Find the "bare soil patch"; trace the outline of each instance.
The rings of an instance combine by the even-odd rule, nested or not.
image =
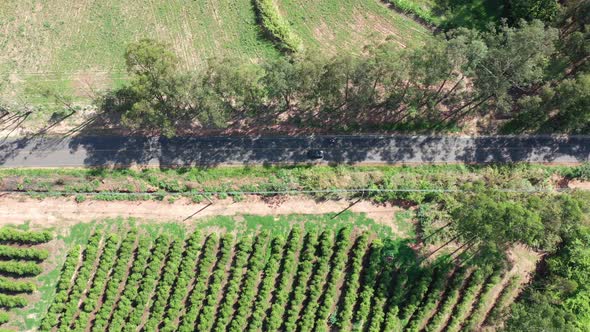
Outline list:
[[[0,225],[31,223],[30,227],[64,227],[100,219],[121,217],[125,218],[129,217],[156,222],[184,221],[189,222],[202,218],[221,215],[226,216],[233,216],[246,214],[259,215],[316,214],[338,213],[349,207],[351,202],[345,200],[320,202],[307,198],[289,196],[279,201],[267,200],[257,196],[246,196],[243,201],[235,202],[231,199],[215,200],[210,204],[206,201],[197,204],[183,198],[171,203],[165,201],[118,201],[110,202],[89,200],[77,204],[73,198],[47,198],[40,200],[31,198],[23,195],[13,194],[0,197]],[[362,201],[351,206],[349,211],[357,213],[366,213],[368,217],[383,225],[393,226],[395,213],[403,209],[390,204],[376,205],[367,201]]]
[[[590,190],[590,181],[572,180],[567,182],[567,188],[573,189]]]

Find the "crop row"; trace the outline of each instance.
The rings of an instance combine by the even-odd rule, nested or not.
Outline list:
[[[163,234],[156,239],[154,249],[150,256],[150,261],[141,280],[141,283],[138,292],[134,298],[132,309],[129,314],[127,322],[124,327],[123,331],[136,331],[140,324],[146,307],[147,307],[151,297],[160,277],[161,268],[167,256],[170,246],[170,236]]]
[[[260,284],[249,322],[246,329],[249,331],[259,331],[262,327],[265,313],[270,305],[269,297],[273,289],[276,280],[280,265],[281,259],[283,256],[283,249],[285,242],[283,238],[279,237],[272,241],[270,257],[265,266],[263,272],[263,278]],[[293,243],[294,236],[290,237],[289,245],[297,245]],[[297,235],[296,241],[299,242],[299,235]],[[295,229],[291,232],[293,236]]]
[[[37,244],[49,242],[53,237],[52,233],[48,231],[23,231],[19,230],[9,227],[0,228],[0,243],[32,244]]]
[[[280,42],[282,47],[293,52],[298,51],[301,47],[301,41],[299,38],[291,29],[288,22],[283,18],[274,0],[255,0],[254,3],[258,11],[262,25],[269,34]]]
[[[68,331],[73,318],[76,314],[78,310],[79,299],[81,298],[84,291],[86,290],[88,281],[90,280],[93,272],[93,267],[101,249],[100,245],[101,241],[101,233],[95,232],[89,239],[86,247],[83,253],[83,260],[68,297],[63,308],[58,326],[60,331]]]
[[[316,263],[316,270],[308,288],[309,292],[306,304],[304,307],[299,326],[300,330],[305,331],[311,330],[314,326],[317,310],[320,304],[319,301],[323,291],[324,285],[326,281],[326,277],[329,273],[330,269],[330,258],[333,252],[332,244],[333,240],[333,236],[331,232],[327,231],[322,234],[318,251],[318,260]],[[293,310],[287,318],[291,320],[291,328],[294,329],[295,325],[295,320],[298,316],[298,311]],[[303,305],[303,300],[298,303]],[[285,326],[289,326],[287,322]]]
[[[94,311],[98,304],[99,298],[103,293],[105,285],[107,281],[107,277],[115,261],[118,247],[119,245],[119,236],[116,234],[111,234],[107,239],[104,249],[100,257],[98,265],[93,278],[92,283],[85,298],[82,303],[81,310],[73,325],[73,330],[80,331],[87,325],[90,313]]]
[[[103,298],[103,302],[96,314],[95,320],[92,325],[92,331],[104,331],[111,316],[113,306],[119,294],[119,287],[121,283],[125,278],[127,276],[128,264],[135,248],[135,243],[137,239],[137,229],[133,228],[128,232],[119,249],[117,260],[110,277],[106,285]]]
[[[213,284],[217,282],[221,285],[221,281],[222,275],[225,271],[226,265],[230,258],[233,240],[233,236],[225,234],[221,239],[218,254],[219,258],[216,262],[215,252],[213,250],[202,257],[199,263],[199,271],[195,279],[195,283],[187,302],[186,311],[181,321],[179,331],[193,331],[198,318],[201,307],[207,295],[208,284]],[[214,271],[210,274],[212,265]],[[211,283],[209,283],[209,277],[211,274]]]
[[[0,293],[31,293],[37,289],[34,283],[30,281],[21,281],[11,280],[6,278],[0,277]]]
[[[345,287],[341,309],[337,322],[339,328],[344,331],[350,330],[352,317],[353,317],[353,309],[358,297],[358,291],[360,287],[360,276],[363,266],[363,260],[367,250],[367,246],[369,241],[367,232],[364,232],[358,239],[352,250],[352,254],[350,267],[350,271],[345,280]]]
[[[495,286],[501,282],[501,270],[496,270],[488,279],[483,288],[479,300],[476,302],[472,312],[468,319],[465,323],[465,330],[472,331],[477,329],[479,323],[483,322],[486,312],[486,305],[490,303],[491,299],[492,292]]]
[[[445,291],[444,297],[439,304],[436,314],[432,317],[426,326],[424,330],[428,332],[433,331],[438,331],[445,322],[445,320],[450,313],[457,302],[459,298],[461,289],[465,280],[468,275],[468,273],[465,269],[461,268],[454,273],[452,277],[453,278],[449,286]]]
[[[256,286],[259,279],[259,275],[264,266],[265,261],[266,245],[268,234],[265,233],[257,238],[253,248],[253,252],[249,262],[242,286],[240,295],[237,302],[237,308],[230,323],[229,328],[230,332],[239,332],[244,330],[247,325],[247,317],[256,293]]]
[[[30,248],[21,248],[5,245],[0,245],[0,258],[5,259],[24,260],[39,261],[43,261],[48,257],[49,253],[46,249]]]
[[[233,240],[233,236],[226,234],[222,239],[222,243],[220,249],[220,257],[214,269],[209,283],[207,288],[207,294],[204,300],[202,309],[198,318],[197,330],[204,331],[210,330],[214,322],[214,311],[217,304],[217,299],[222,288],[222,284],[225,278],[226,271],[226,266],[230,260],[232,246]],[[244,263],[247,256],[248,244],[243,241],[239,243],[235,259],[238,265]]]
[[[322,302],[318,309],[316,317],[316,331],[326,331],[326,325],[330,311],[335,300],[337,291],[337,283],[341,276],[341,271],[345,271],[346,259],[349,248],[350,242],[351,228],[347,227],[342,229],[341,229],[337,237],[334,256],[331,264],[331,268],[325,288]]]
[[[169,254],[168,261],[165,267],[164,272],[156,290],[155,299],[152,304],[149,316],[147,321],[143,328],[145,331],[155,331],[160,324],[165,313],[166,306],[172,293],[173,286],[179,277],[180,268],[183,267],[183,263],[186,258],[192,259],[193,265],[198,250],[198,246],[200,239],[200,232],[194,232],[188,242],[185,249],[182,244],[176,240],[173,244]],[[188,253],[189,250],[193,251],[193,254]]]
[[[144,272],[146,269],[151,252],[151,239],[147,237],[141,237],[140,235],[137,248],[137,253],[132,265],[130,273],[127,279],[126,284],[122,292],[118,301],[114,306],[114,311],[107,330],[120,331],[122,330],[125,324],[127,316],[133,307],[133,303],[138,293],[137,288],[143,278]]]
[[[40,331],[47,331],[58,324],[58,316],[64,309],[67,301],[71,283],[76,271],[80,257],[81,247],[79,246],[74,246],[69,252],[66,258],[58,281],[56,287],[56,292],[52,303],[46,315],[41,322],[40,327]]]
[[[362,290],[359,295],[357,301],[357,310],[354,317],[353,324],[353,330],[362,330],[365,322],[369,314],[370,309],[375,290],[376,281],[382,269],[382,253],[383,245],[381,241],[373,241],[370,250],[370,255],[367,268],[363,277],[362,286]]]
[[[300,258],[296,274],[293,280],[293,284],[292,297],[300,295],[297,294],[305,290],[305,285],[313,267],[313,263],[315,256],[315,248],[318,241],[318,236],[317,231],[313,230],[305,234],[304,246]],[[270,315],[268,318],[268,324],[267,328],[274,331],[279,330],[284,321],[283,319],[287,306],[289,298],[287,279],[280,280],[286,282],[280,286],[271,309]]]
[[[482,270],[478,270],[473,273],[467,286],[464,290],[460,300],[455,307],[446,327],[446,331],[455,332],[459,331],[461,327],[463,321],[468,313],[470,312],[473,302],[476,298],[482,286],[483,281],[486,276]]]
[[[199,254],[201,233],[195,232],[189,238],[185,255],[181,264],[179,274],[169,301],[167,310],[164,316],[163,326],[160,331],[173,331],[175,328],[175,323],[180,314],[186,299],[191,281],[195,278],[196,272],[195,264]],[[214,260],[215,251],[217,244],[217,238],[214,236],[209,236],[205,241],[199,262],[199,270],[203,272],[203,266],[208,272],[208,265],[212,264]]]

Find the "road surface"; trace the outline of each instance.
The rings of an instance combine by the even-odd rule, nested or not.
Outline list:
[[[308,157],[308,150],[315,149],[324,151],[323,163],[363,164],[433,164],[456,163],[505,163],[518,162],[570,164],[590,161],[590,136],[555,137],[545,136],[482,136],[478,137],[456,136],[327,136],[305,137],[198,137],[168,138],[84,136],[67,138],[29,138],[6,140],[0,143],[0,167],[65,167],[88,166],[126,166],[130,165],[161,166],[272,164],[291,164],[313,162]]]

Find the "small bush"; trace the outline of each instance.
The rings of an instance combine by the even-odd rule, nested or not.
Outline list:
[[[259,13],[262,24],[265,30],[276,39],[282,43],[282,47],[290,51],[295,52],[301,49],[301,41],[298,36],[293,33],[289,26],[287,21],[281,16],[273,0],[255,0],[254,3]]]
[[[86,200],[86,196],[81,194],[79,194],[75,196],[75,200],[77,203],[81,203],[85,201]]]

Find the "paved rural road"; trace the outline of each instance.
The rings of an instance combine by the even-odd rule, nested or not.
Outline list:
[[[309,149],[322,149],[325,155],[323,162],[329,163],[374,164],[463,163],[495,163],[518,162],[559,163],[578,163],[590,160],[590,136],[555,137],[543,136],[450,137],[446,136],[329,136],[303,137],[260,137],[256,138],[234,137],[173,138],[115,137],[86,136],[63,139],[40,138],[7,140],[0,143],[0,167],[48,167],[130,165],[134,164],[156,166],[191,165],[220,165],[279,163],[304,163],[312,161],[306,156]]]

